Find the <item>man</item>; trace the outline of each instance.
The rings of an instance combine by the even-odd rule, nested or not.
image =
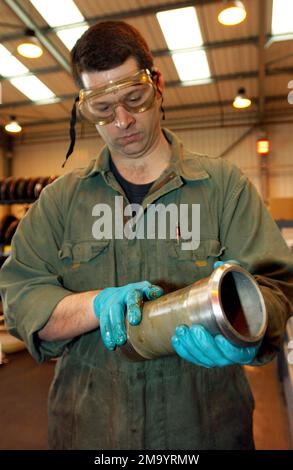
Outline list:
[[[24,339],[32,355],[39,361],[60,355],[50,393],[49,410],[49,439],[51,449],[253,449],[252,426],[253,399],[241,367],[245,363],[259,365],[271,360],[279,349],[285,324],[290,312],[289,297],[292,293],[292,260],[279,232],[247,178],[238,169],[221,159],[212,159],[187,152],[174,134],[159,126],[164,82],[160,72],[154,68],[150,52],[144,40],[134,28],[122,22],[104,22],[91,27],[78,41],[72,52],[73,75],[80,88],[79,110],[93,124],[106,144],[99,157],[86,168],[68,174],[48,186],[23,219],[13,240],[11,256],[2,269],[0,283],[8,327],[13,334]],[[133,362],[124,357],[122,345],[126,342],[125,315],[133,326],[140,322],[142,301],[156,298],[166,292],[185,286],[211,274],[214,261],[236,259],[255,276],[263,292],[269,317],[266,335],[259,347],[237,348],[220,335],[214,338],[201,326],[189,328],[179,325],[172,339],[175,355],[150,361]],[[96,207],[110,207],[114,212],[116,200],[120,196],[125,204],[141,204],[146,218],[149,204],[201,204],[200,245],[195,249],[183,250],[180,237],[167,239],[130,237],[101,237],[94,229]]]

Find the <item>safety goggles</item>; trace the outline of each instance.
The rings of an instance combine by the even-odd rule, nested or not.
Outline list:
[[[110,81],[106,86],[93,89],[82,89],[79,94],[78,108],[80,115],[88,121],[102,126],[113,122],[115,118],[115,111],[117,106],[123,106],[129,113],[143,113],[152,107],[156,96],[156,88],[153,82],[151,72],[147,69],[139,71],[133,75],[116,81]]]

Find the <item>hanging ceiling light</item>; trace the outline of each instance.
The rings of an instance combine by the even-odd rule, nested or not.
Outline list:
[[[9,123],[5,125],[5,130],[10,133],[18,133],[22,131],[22,128],[16,120],[16,116],[12,116],[10,117],[11,121]]]
[[[244,21],[247,15],[245,8],[242,2],[237,0],[235,1],[224,1],[224,7],[218,16],[218,20],[221,24],[229,26],[232,25],[236,25]]]
[[[24,41],[22,43],[18,45],[17,49],[18,53],[24,57],[29,58],[39,58],[43,53],[43,51],[39,41],[35,33],[32,29],[27,29]]]
[[[239,88],[237,95],[234,100],[233,103],[233,107],[238,108],[236,109],[241,109],[249,107],[251,104],[252,103],[250,99],[245,96],[246,93],[245,88],[241,87],[243,88]]]

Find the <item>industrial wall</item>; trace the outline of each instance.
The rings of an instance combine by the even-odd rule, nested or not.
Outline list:
[[[247,126],[239,127],[231,127],[208,129],[192,129],[184,130],[170,129],[175,131],[189,149],[215,157],[220,156],[230,148],[224,157],[235,163],[251,180],[261,193],[260,170],[260,158],[256,153],[256,141],[260,136],[260,130]],[[61,166],[69,143],[63,137],[58,140],[38,140],[34,142],[18,141],[15,147],[13,161],[13,176],[42,176],[55,174],[60,175],[74,168],[86,165],[88,161],[96,156],[103,143],[98,137],[83,138],[77,137],[76,150],[63,170]],[[268,157],[269,167],[269,198],[288,198],[293,197],[293,133],[291,124],[273,125],[265,128],[267,135],[272,143],[272,150]]]

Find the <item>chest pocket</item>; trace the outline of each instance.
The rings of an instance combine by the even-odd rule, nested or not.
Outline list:
[[[168,273],[168,277],[171,283],[177,287],[182,287],[192,283],[200,279],[208,276],[212,273],[214,262],[220,258],[226,247],[222,247],[219,241],[215,239],[208,239],[201,241],[197,249],[192,250],[183,250],[180,243],[178,243],[174,240],[170,240],[168,250],[169,254]]]
[[[111,255],[110,240],[100,240],[98,241],[88,240],[74,242],[64,242],[58,254],[62,270],[64,287],[75,292],[79,292],[106,287],[111,284],[109,273],[111,273],[111,263],[113,258]]]

